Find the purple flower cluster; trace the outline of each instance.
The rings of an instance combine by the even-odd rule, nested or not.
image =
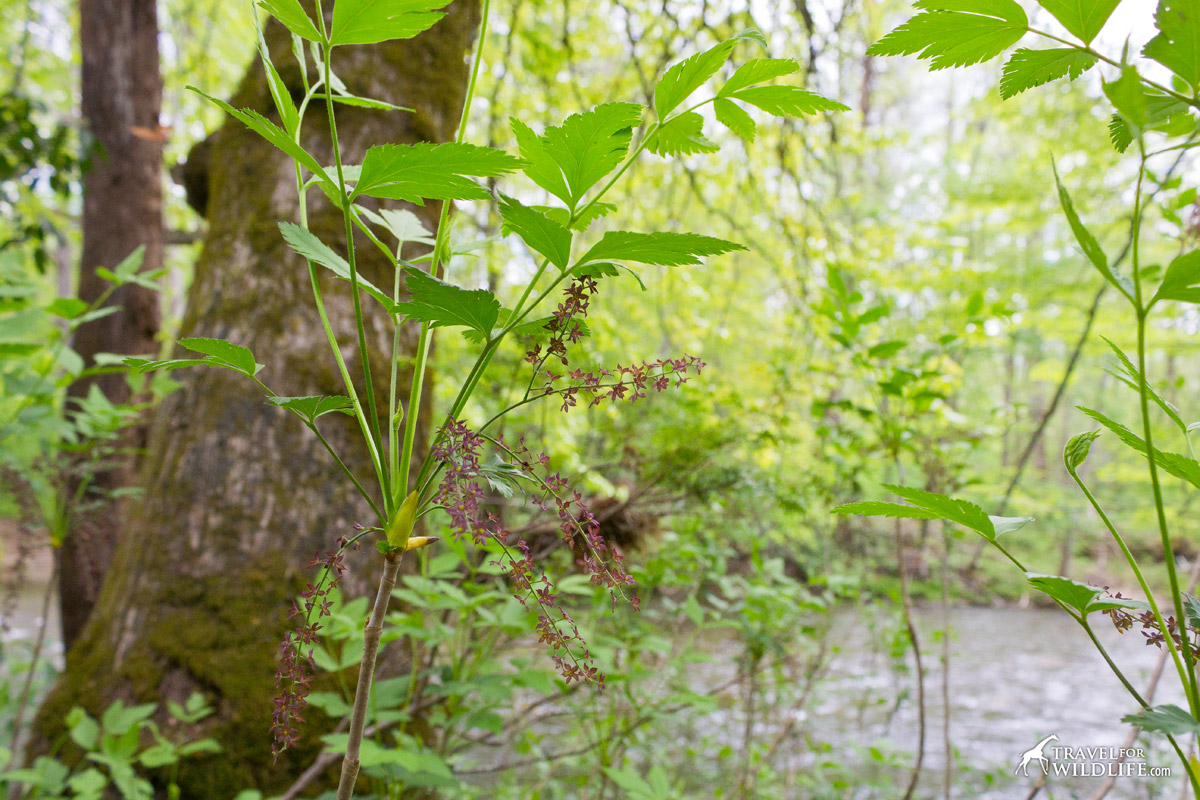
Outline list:
[[[498,440],[490,440],[473,432],[460,421],[452,418],[443,426],[432,454],[446,470],[434,501],[449,513],[451,530],[458,536],[469,536],[478,545],[490,539],[500,544],[506,556],[502,564],[519,600],[527,609],[532,601],[540,611],[537,632],[541,641],[549,645],[556,665],[566,681],[582,680],[602,685],[602,680],[574,620],[557,602],[554,586],[544,571],[534,562],[528,543],[506,530],[495,513],[482,509],[484,473],[481,467],[483,445],[491,441],[537,490],[532,493],[531,502],[538,510],[558,516],[560,534],[592,581],[609,589],[615,607],[618,594],[625,595],[626,587],[633,587],[634,579],[625,571],[620,554],[611,550],[600,534],[600,526],[579,492],[570,488],[562,476],[549,470],[549,457],[531,453],[523,443],[511,448]],[[630,602],[638,608],[636,592],[629,588]]]
[[[1109,616],[1118,632],[1123,633],[1132,629],[1135,620],[1140,623],[1146,646],[1155,646],[1161,649],[1165,642],[1164,635],[1152,611],[1146,610],[1135,615],[1123,608],[1105,609],[1102,613]],[[1182,649],[1183,643],[1179,633],[1176,618],[1172,615],[1164,618],[1170,636],[1178,648]],[[1105,595],[1117,599],[1125,599],[1120,592],[1110,593],[1105,586]],[[1189,631],[1195,638],[1200,638],[1200,628],[1190,627]],[[1192,650],[1198,649],[1196,643],[1189,641]]]
[[[558,358],[564,366],[569,364],[566,352],[566,342],[574,344],[584,337],[584,328],[581,321],[587,314],[591,298],[599,288],[596,279],[590,276],[581,276],[572,281],[564,292],[564,299],[559,304],[546,328],[550,330],[551,337],[544,352],[539,344],[526,353],[526,360],[538,368],[551,356]]]
[[[631,403],[647,396],[647,389],[661,392],[673,384],[677,387],[689,380],[689,371],[699,375],[706,365],[701,359],[686,354],[679,358],[665,359],[626,366],[618,365],[612,370],[602,368],[596,371],[571,370],[564,376],[547,369],[545,373],[546,382],[543,388],[544,395],[559,394],[562,401],[561,410],[565,412],[576,406],[580,392],[590,397],[588,408],[601,404],[605,400],[615,402],[628,399]],[[555,384],[565,377],[571,382],[565,386]]]
[[[273,740],[272,751],[274,759],[287,748],[297,745],[299,738],[299,727],[304,721],[303,714],[311,688],[313,661],[313,646],[321,627],[317,620],[330,615],[332,603],[328,595],[339,582],[346,569],[343,559],[344,551],[348,543],[345,537],[340,537],[338,551],[326,552],[323,557],[318,550],[307,565],[307,569],[323,567],[322,576],[314,583],[308,583],[300,596],[300,601],[294,601],[288,620],[299,619],[296,630],[289,630],[280,646],[280,662],[275,678],[277,694],[274,700],[273,723],[271,729]]]

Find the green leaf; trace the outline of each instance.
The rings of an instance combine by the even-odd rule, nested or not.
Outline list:
[[[921,0],[914,5],[925,12],[913,17],[867,49],[869,55],[916,55],[921,59],[929,59],[931,70],[976,64],[993,58],[1018,41],[1028,29],[1028,19],[1020,5],[1012,0]]]
[[[1106,280],[1132,301],[1134,296],[1134,287],[1129,278],[1110,269],[1106,256],[1095,238],[1084,226],[1075,210],[1068,192],[1061,182],[1058,175],[1056,165],[1051,162],[1062,208],[1076,239],[1087,258]]]
[[[658,155],[675,155],[717,151],[719,146],[703,136],[703,117],[694,111],[677,115],[655,129],[647,143],[647,149]]]
[[[487,199],[489,195],[486,189],[468,177],[498,177],[514,170],[520,165],[516,158],[499,149],[459,143],[420,143],[412,145],[384,145],[371,147],[367,152],[352,196],[368,195],[373,197],[403,200],[422,205],[424,199],[448,200],[457,199]]]
[[[283,130],[252,109],[247,108],[239,110],[222,101],[217,99],[194,87],[188,86],[190,90],[207,99],[244,124],[276,147],[290,156],[311,172],[335,192],[337,184],[331,180],[319,162],[299,145]]]
[[[299,125],[299,114],[289,91],[270,58],[264,44],[260,43],[259,48],[261,59],[264,63],[270,91],[275,105],[280,115],[284,130],[289,137],[294,137]]]
[[[573,209],[586,192],[614,169],[625,157],[631,141],[633,128],[640,124],[642,107],[632,103],[606,103],[598,106],[590,112],[570,115],[561,126],[548,128],[541,138],[543,150],[559,170],[568,189],[568,196],[557,195]]]
[[[1033,87],[1040,86],[1067,75],[1071,81],[1096,64],[1096,58],[1092,54],[1069,48],[1055,48],[1042,50],[1020,49],[1013,54],[1004,66],[999,88],[1002,99],[1008,99]]]
[[[243,346],[233,344],[221,339],[198,337],[179,339],[179,344],[188,349],[205,355],[220,366],[226,366],[250,376],[254,375],[263,368],[262,364],[257,364],[251,351]]]
[[[1200,462],[1183,455],[1161,451],[1154,448],[1154,462],[1169,474],[1200,488]],[[1113,433],[1125,444],[1144,456],[1148,453],[1145,441],[1128,429],[1097,411],[1080,406],[1079,410],[1095,420]]]
[[[1108,127],[1110,140],[1115,150],[1120,153],[1124,153],[1132,142],[1134,138],[1133,132],[1123,118],[1119,114],[1114,114],[1111,118]]]
[[[465,326],[488,336],[498,319],[500,304],[494,294],[483,289],[469,290],[441,281],[417,269],[409,268],[405,270],[406,287],[410,295],[410,301],[398,304],[395,310],[412,318],[430,323],[431,327],[448,327]]]
[[[1032,586],[1069,607],[1079,612],[1081,616],[1086,616],[1092,603],[1104,590],[1100,588],[1074,581],[1064,577],[1034,573],[1026,573],[1026,577]]]
[[[100,726],[93,718],[88,715],[82,707],[75,706],[68,714],[65,720],[69,730],[69,737],[86,752],[96,748],[100,732]]]
[[[1130,127],[1134,133],[1140,132],[1147,127],[1150,121],[1150,112],[1146,87],[1142,82],[1135,67],[1125,66],[1116,80],[1102,82],[1103,90],[1118,113]]]
[[[728,95],[728,97],[746,102],[776,116],[797,116],[814,114],[825,111],[845,111],[850,109],[843,104],[820,95],[794,86],[756,86],[739,90]]]
[[[61,297],[54,300],[45,306],[45,311],[55,316],[70,320],[76,318],[86,311],[88,307],[88,303],[77,298],[71,298]]]
[[[323,39],[313,21],[306,13],[298,0],[260,0],[259,6],[286,26],[293,33],[304,39],[320,43]]]
[[[914,505],[870,501],[843,505],[833,509],[834,513],[924,519],[941,519],[954,522],[978,533],[993,544],[1000,535],[1019,529],[1033,519],[1026,517],[993,517],[985,514],[979,506],[969,502],[922,490],[894,485],[883,486]]]
[[[750,142],[754,141],[756,134],[756,125],[749,113],[735,103],[725,98],[717,98],[714,102],[714,111],[717,120],[739,137]]]
[[[268,404],[294,411],[298,413],[310,422],[325,414],[337,411],[352,415],[353,404],[349,397],[341,396],[314,396],[292,397],[275,396],[267,399]]]
[[[1135,391],[1140,391],[1140,386],[1142,382],[1142,375],[1125,353],[1110,340],[1102,336],[1116,357],[1121,368],[1121,372],[1110,371],[1114,376]],[[1148,395],[1160,408],[1181,430],[1186,432],[1186,427],[1176,407],[1161,397],[1151,384],[1147,382],[1146,386]]]
[[[1069,473],[1075,475],[1078,469],[1085,461],[1090,451],[1091,445],[1100,435],[1100,431],[1092,431],[1075,435],[1068,442],[1064,450],[1064,462]]]
[[[331,46],[354,44],[371,44],[390,40],[411,38],[433,26],[445,15],[437,11],[448,4],[448,0],[335,0],[329,41]]]
[[[1090,44],[1103,27],[1121,0],[1038,0],[1039,4],[1055,17],[1068,31],[1080,39],[1086,44]]]
[[[1171,735],[1187,735],[1200,733],[1200,723],[1187,711],[1172,704],[1163,704],[1128,715],[1122,718],[1122,722],[1130,723],[1147,732],[1159,732]]]
[[[714,75],[726,61],[735,44],[735,40],[728,40],[706,51],[692,56],[671,66],[664,74],[654,89],[654,106],[656,115],[660,121],[665,120],[670,112],[675,109]]]
[[[1145,56],[1159,62],[1192,87],[1200,87],[1200,7],[1192,0],[1160,0],[1155,17],[1156,24],[1160,33],[1147,43],[1142,52]]]
[[[718,97],[725,97],[735,91],[779,77],[797,72],[800,68],[798,62],[792,59],[783,59],[763,58],[748,61],[738,68],[718,93]]]
[[[565,226],[570,222],[569,229],[577,231],[582,231],[587,229],[593,221],[609,214],[617,208],[616,204],[601,202],[589,203],[585,210],[577,211],[575,220],[571,223],[571,212],[564,208],[541,205],[530,206],[554,221]]]
[[[279,222],[278,226],[286,242],[297,254],[326,268],[342,279],[350,282],[351,278],[348,262],[322,242],[309,230],[290,222]],[[359,288],[366,292],[384,305],[388,309],[392,309],[392,298],[360,275],[356,275]]]
[[[510,117],[510,123],[517,141],[519,154],[524,163],[522,170],[535,184],[567,203],[571,202],[571,192],[560,168],[548,151],[542,138],[520,120]]]
[[[1169,266],[1157,291],[1151,301],[1151,305],[1160,300],[1171,300],[1192,303],[1200,303],[1200,248],[1184,254],[1174,259]]]
[[[718,255],[733,251],[748,249],[742,245],[711,237],[696,234],[659,232],[655,233],[609,232],[579,260],[579,264],[610,261],[629,261],[662,266],[693,265],[702,263],[700,257]]]
[[[572,234],[566,227],[534,209],[523,205],[511,197],[501,194],[500,198],[499,209],[503,219],[503,233],[516,233],[531,249],[542,255],[561,270],[566,268],[570,260]]]
[[[370,221],[386,230],[401,243],[412,242],[432,246],[435,242],[433,234],[427,230],[419,217],[405,209],[382,209],[378,212],[361,206],[356,206],[355,210]]]
[[[411,112],[415,110],[378,100],[347,94],[333,93],[332,98],[334,102],[348,106],[384,110]],[[314,93],[314,99],[325,100],[326,93]]]

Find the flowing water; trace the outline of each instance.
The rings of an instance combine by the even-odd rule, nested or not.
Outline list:
[[[1090,765],[1071,769],[1099,771],[1110,758],[1072,759],[1053,747],[1124,747],[1130,729],[1118,720],[1138,709],[1078,625],[1059,610],[1007,608],[951,608],[946,619],[938,607],[917,610],[926,670],[926,743],[920,797],[942,797],[945,742],[943,727],[941,632],[949,629],[949,731],[952,753],[952,797],[997,800],[1027,797],[1041,766],[1031,761],[1027,777],[1013,775],[1022,754],[1050,734],[1058,737],[1044,751],[1050,762],[1088,761]],[[889,749],[900,763],[909,764],[918,738],[914,672],[900,671],[877,641],[878,629],[856,610],[835,611],[835,625],[841,644],[812,703],[801,715],[797,729],[829,743],[835,756],[849,760],[866,745]],[[1099,615],[1094,619],[1098,636],[1138,690],[1142,692],[1159,660],[1160,650],[1146,646],[1137,630],[1120,635]],[[1150,763],[1174,769],[1175,777],[1120,777],[1108,797],[1114,800],[1180,796],[1181,769],[1172,763],[1173,755],[1160,748],[1148,754]],[[9,621],[8,639],[32,644],[42,612],[42,587],[30,586],[20,596],[16,613]],[[1091,798],[1105,781],[1089,773],[1083,777],[1051,777],[1044,798]],[[1185,705],[1169,663],[1153,702]],[[717,660],[695,676],[700,683],[722,680],[734,672],[733,663]],[[55,606],[51,603],[48,656],[61,664]],[[707,644],[714,654],[734,652],[714,639]],[[1144,737],[1133,746],[1147,747]]]

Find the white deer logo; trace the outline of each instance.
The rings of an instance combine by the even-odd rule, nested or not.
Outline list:
[[[1028,765],[1035,760],[1039,762],[1044,773],[1048,772],[1048,768],[1049,762],[1043,751],[1049,742],[1059,740],[1056,735],[1052,734],[1042,740],[1033,748],[1024,752],[1021,757],[1020,763],[1014,770],[1015,775],[1019,770],[1026,776],[1028,776]]]

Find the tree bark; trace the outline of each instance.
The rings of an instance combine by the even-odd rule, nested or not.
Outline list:
[[[163,262],[162,138],[159,128],[162,88],[159,60],[156,0],[80,0],[81,105],[90,138],[90,166],[83,178],[83,243],[78,296],[90,304],[110,285],[96,274],[97,267],[114,267],[138,247],[145,246],[143,269],[159,269]],[[131,454],[105,460],[103,471],[93,476],[87,500],[91,501],[74,517],[60,553],[59,591],[64,645],[70,646],[78,635],[98,597],[103,577],[112,559],[121,522],[121,507],[103,499],[108,491],[132,483],[136,460]],[[143,354],[156,352],[161,313],[156,292],[129,284],[116,291],[107,302],[124,310],[79,327],[72,346],[90,367],[97,353]],[[106,375],[77,382],[68,391],[69,398],[84,398],[95,383],[110,401],[118,405],[130,400],[129,388],[122,375]],[[140,426],[126,431],[122,444],[135,451],[145,445],[147,428]]]
[[[304,566],[315,550],[330,551],[355,522],[371,523],[370,512],[316,441],[298,422],[266,403],[250,381],[229,371],[195,368],[173,373],[184,385],[158,408],[143,475],[146,497],[133,507],[97,608],[67,659],[66,670],[39,714],[38,733],[43,743],[61,734],[63,716],[76,703],[96,712],[116,697],[145,702],[179,699],[199,689],[218,710],[197,732],[218,739],[224,754],[185,762],[179,775],[184,798],[228,798],[244,787],[279,792],[313,758],[320,745],[312,718],[302,747],[286,753],[272,767],[270,730],[277,651],[286,629],[291,598],[314,576]],[[282,241],[276,221],[296,219],[295,174],[290,160],[233,120],[211,138],[206,194],[209,229],[189,294],[181,335],[223,338],[250,348],[266,367],[258,377],[283,395],[344,394],[312,301],[307,266]],[[347,163],[359,163],[369,144],[446,140],[453,135],[465,93],[468,51],[478,25],[479,0],[459,0],[433,29],[413,40],[335,50],[333,68],[351,92],[417,109],[413,114],[338,107],[338,133]],[[336,414],[321,418],[323,432],[365,485],[373,485],[373,474],[351,418]],[[362,375],[352,353],[353,317],[347,282],[320,276],[325,300],[352,374]],[[378,393],[386,398],[391,332],[386,320],[376,313],[366,319]],[[319,192],[309,193],[310,226],[328,244],[341,252],[342,219]],[[286,32],[274,23],[267,28],[268,45],[286,83],[299,94],[300,81]],[[255,62],[231,102],[235,107],[272,108],[261,67]],[[306,119],[304,145],[323,163],[331,163],[323,103]],[[377,560],[372,552],[350,557],[344,591],[356,595],[376,576]],[[375,284],[391,286],[390,266],[370,245],[359,247],[359,270]],[[441,208],[431,202],[416,211],[432,229]],[[417,343],[413,332],[401,345],[410,354]]]

